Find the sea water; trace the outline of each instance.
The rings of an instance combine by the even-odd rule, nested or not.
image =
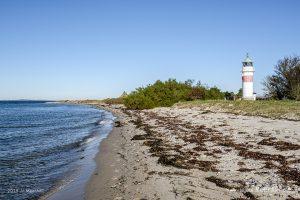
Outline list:
[[[97,152],[98,146],[100,142],[112,130],[114,117],[111,113],[88,106],[78,105],[71,105],[52,102],[38,101],[0,101],[0,199],[36,199],[52,191],[58,191],[62,188],[69,187],[66,185],[75,185],[76,195],[77,199],[83,199],[84,185],[95,166],[93,159]]]

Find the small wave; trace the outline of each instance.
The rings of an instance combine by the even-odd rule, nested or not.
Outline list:
[[[88,135],[84,137],[83,137],[80,144],[81,146],[90,142],[96,139],[96,137],[98,134],[98,132],[94,131],[92,132]]]
[[[0,129],[3,128],[13,129],[20,128],[32,128],[46,126],[43,124],[27,124],[29,125],[23,124],[25,125],[7,125],[1,126],[0,124]]]
[[[73,149],[77,149],[87,144],[96,139],[98,132],[94,131],[90,134],[74,142],[58,146],[43,150],[44,151],[35,151],[26,155],[22,154],[18,156],[16,154],[14,157],[8,158],[0,158],[0,162],[4,165],[2,166],[8,166],[15,165],[26,160],[31,160],[36,159],[40,157],[50,156],[51,154],[55,154],[69,151]]]
[[[52,101],[48,101],[43,103],[47,104],[60,104],[60,102]]]
[[[96,138],[97,137],[92,137],[90,138],[89,138],[82,142],[81,145],[84,145],[89,143],[95,140]]]
[[[100,120],[96,123],[99,125],[106,125],[114,123],[113,122],[113,120],[111,119],[102,119],[104,120]]]
[[[62,134],[65,133],[63,134],[68,134],[69,132],[73,130],[75,131],[79,130],[78,131],[91,126],[95,125],[95,123],[93,122],[87,122],[85,123],[79,123],[75,125],[69,126],[71,125],[67,125],[58,127],[52,127],[49,129],[42,132],[41,136],[45,136],[49,137],[54,135],[58,133],[58,132]],[[65,131],[69,131],[66,133],[65,132]]]

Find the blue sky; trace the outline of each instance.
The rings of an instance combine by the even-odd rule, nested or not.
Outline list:
[[[137,87],[151,83],[158,79],[165,80],[169,78],[175,78],[181,81],[188,79],[194,79],[211,86],[215,85],[224,90],[237,91],[241,86],[241,62],[247,51],[254,60],[255,68],[255,92],[262,94],[262,82],[264,77],[272,73],[274,65],[284,56],[300,54],[300,1],[294,0],[247,0],[139,0],[133,1],[127,0],[87,1],[67,0],[19,0],[1,0],[0,5],[0,99],[74,99],[116,97],[124,91],[132,91]]]

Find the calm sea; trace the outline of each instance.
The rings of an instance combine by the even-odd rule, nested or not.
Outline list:
[[[35,199],[58,188],[76,181],[77,177],[81,177],[81,182],[85,182],[89,174],[82,175],[82,173],[91,173],[92,169],[88,166],[94,167],[93,159],[97,151],[99,143],[109,133],[112,128],[114,118],[112,114],[103,110],[99,110],[88,106],[60,104],[54,102],[32,101],[0,101],[0,199]],[[83,195],[83,191],[77,195]]]

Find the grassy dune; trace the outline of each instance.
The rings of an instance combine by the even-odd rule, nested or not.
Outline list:
[[[236,114],[255,116],[259,116],[278,119],[284,119],[300,121],[300,101],[259,101],[235,101],[213,100],[207,100],[205,101],[197,101],[183,102],[175,104],[175,106],[180,107],[196,107],[201,109],[210,111],[215,112],[224,112]]]
[[[276,119],[286,119],[291,120],[300,121],[300,101],[277,101],[273,100],[265,101],[236,101],[214,100],[198,100],[194,101],[188,101],[177,103],[173,106],[181,108],[195,108],[200,109],[204,111],[221,112],[241,115],[258,116],[266,117]],[[118,98],[109,98],[111,99],[97,100],[92,100],[70,101],[67,102],[77,103],[98,104],[104,103],[109,104],[122,104],[122,99]]]

